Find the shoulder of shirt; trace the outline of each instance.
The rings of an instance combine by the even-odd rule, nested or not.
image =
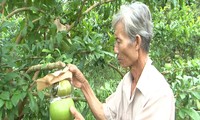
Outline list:
[[[136,86],[145,97],[149,97],[155,94],[156,92],[158,96],[169,95],[171,95],[172,91],[169,85],[163,75],[150,63],[151,64],[147,64],[144,69],[138,82],[137,86]]]
[[[124,86],[130,86],[132,82],[132,77],[130,71],[126,73],[123,78],[120,82],[121,85]]]

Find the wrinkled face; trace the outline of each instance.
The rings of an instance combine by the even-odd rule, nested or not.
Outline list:
[[[115,36],[116,42],[114,46],[114,51],[116,55],[117,53],[117,57],[119,64],[123,67],[130,67],[134,66],[134,65],[136,62],[138,58],[138,54],[137,45],[135,41],[133,43],[125,32],[124,30],[124,26],[120,21],[115,27]]]

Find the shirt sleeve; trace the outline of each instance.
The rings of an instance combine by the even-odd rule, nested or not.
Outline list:
[[[118,107],[121,101],[122,91],[122,81],[121,81],[118,86],[115,92],[108,97],[103,105],[104,114],[107,120],[115,120],[117,119]]]
[[[113,94],[109,96],[106,100],[107,101],[103,104],[103,108],[105,116],[107,120],[114,120],[114,119],[116,116],[116,111],[115,113],[116,110],[114,100],[115,93],[113,93]]]
[[[141,113],[141,114],[138,115],[136,120],[162,120],[160,119],[165,120],[175,120],[175,105],[174,96],[172,95],[164,95],[158,98],[154,98],[148,101],[148,102],[143,109]]]

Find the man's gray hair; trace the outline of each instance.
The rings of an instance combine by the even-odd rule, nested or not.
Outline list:
[[[140,2],[135,2],[129,5],[122,5],[119,11],[116,15],[113,16],[113,20],[112,22],[113,28],[115,28],[118,22],[122,22],[124,25],[125,32],[126,32],[129,37],[130,37],[131,41],[134,41],[137,34],[141,36],[142,40],[142,46],[141,46],[148,54],[149,50],[150,42],[153,36],[153,25],[152,20],[151,13],[148,7],[144,4]]]

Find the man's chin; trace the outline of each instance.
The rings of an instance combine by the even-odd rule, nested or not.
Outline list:
[[[123,64],[119,63],[122,68],[126,68],[130,66]]]

